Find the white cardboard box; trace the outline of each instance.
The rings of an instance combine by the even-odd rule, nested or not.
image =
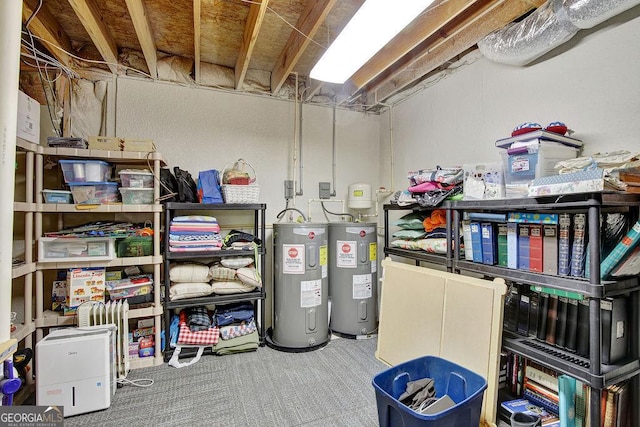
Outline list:
[[[34,99],[30,97],[21,91],[19,90],[18,103],[17,136],[35,144],[39,144],[40,132],[40,104]]]

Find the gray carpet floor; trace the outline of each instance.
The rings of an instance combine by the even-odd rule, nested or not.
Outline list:
[[[141,388],[128,385],[117,390],[108,409],[65,419],[65,426],[173,426],[180,425],[203,426],[315,426],[369,427],[378,425],[375,391],[371,383],[373,376],[388,368],[375,358],[377,339],[360,340],[333,338],[325,347],[305,353],[288,353],[261,346],[256,352],[220,356],[205,355],[194,365],[178,369],[167,365],[130,371],[129,380],[147,378],[154,379],[152,387]]]

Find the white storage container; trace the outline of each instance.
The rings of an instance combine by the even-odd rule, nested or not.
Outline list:
[[[125,188],[121,187],[119,190],[121,194],[123,204],[153,204],[154,200],[154,188]]]
[[[117,174],[119,174],[121,181],[121,186],[125,188],[154,188],[154,178],[153,173],[146,169],[126,169],[121,171]]]
[[[115,246],[114,239],[109,237],[76,238],[60,237],[42,237],[38,239],[38,262],[45,262],[91,261],[99,261],[112,260],[115,256]]]
[[[78,182],[102,182],[109,181],[111,169],[111,165],[109,163],[99,160],[58,160],[62,169],[65,183]]]
[[[510,184],[524,181],[528,182],[536,178],[558,174],[554,167],[557,162],[577,157],[577,149],[560,144],[548,141],[541,141],[534,144],[521,147],[522,152],[518,153],[514,153],[514,148],[508,150],[513,154],[508,154],[504,155],[505,170],[505,183]]]

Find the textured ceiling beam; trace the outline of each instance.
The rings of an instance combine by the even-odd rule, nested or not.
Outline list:
[[[444,26],[475,4],[490,2],[486,0],[450,0],[443,3],[435,4],[415,19],[348,79],[346,83],[351,95],[362,88],[389,67],[399,60],[426,39],[436,33]]]
[[[382,101],[439,67],[476,44],[480,40],[488,34],[503,27],[532,10],[544,4],[546,0],[498,0],[467,17],[452,31],[447,34],[420,53],[413,52],[409,54],[394,66],[394,70],[380,80],[374,80],[373,85],[369,85],[366,89],[368,96],[367,103]]]
[[[304,51],[327,16],[337,0],[315,0],[306,2],[306,6],[297,22],[296,27],[300,32],[293,30],[271,73],[271,91],[274,96],[278,92],[297,63]]]
[[[201,0],[193,0],[194,20],[194,58],[195,80],[197,84],[200,84],[201,74],[201,7]]]
[[[137,37],[145,58],[150,74],[153,79],[157,79],[157,53],[154,38],[150,27],[148,18],[142,0],[125,0],[130,16],[132,20]]]
[[[104,60],[113,74],[118,74],[118,58],[116,42],[104,23],[99,10],[94,0],[68,0],[70,4]]]
[[[234,77],[235,82],[234,86],[237,91],[240,87],[245,77],[250,61],[251,57],[268,5],[269,0],[253,0],[256,2],[251,4],[244,30],[242,44],[235,64]]]
[[[45,4],[43,5],[31,20],[28,27],[30,31],[42,41],[53,57],[66,66],[73,66],[71,58],[65,51],[72,52],[72,47],[71,42],[68,36],[54,17],[49,12]],[[23,22],[26,22],[32,15],[37,8],[38,0],[24,0],[23,4],[22,15]]]

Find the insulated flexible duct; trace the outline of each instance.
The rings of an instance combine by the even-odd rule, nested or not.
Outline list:
[[[511,65],[522,66],[528,64],[556,47],[566,42],[581,29],[591,28],[622,12],[640,3],[640,0],[550,0],[523,20],[517,23],[513,23],[488,35],[478,42],[479,49],[483,55],[492,61]]]

